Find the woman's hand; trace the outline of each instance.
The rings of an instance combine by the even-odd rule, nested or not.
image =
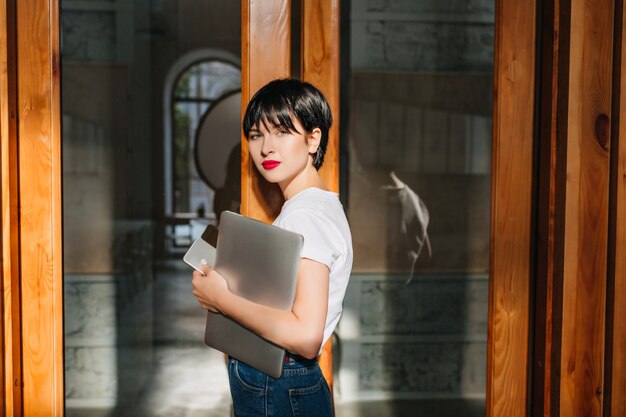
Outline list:
[[[218,303],[226,297],[229,291],[226,281],[220,274],[207,265],[202,267],[204,274],[194,270],[192,280],[193,293],[202,307],[207,310],[216,313],[222,313]]]

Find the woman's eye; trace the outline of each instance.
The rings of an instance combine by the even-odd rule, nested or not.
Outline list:
[[[284,130],[281,130],[277,132],[278,137],[279,136],[283,136],[287,134],[288,132]]]
[[[250,136],[250,140],[255,140],[260,138],[262,136],[259,134],[251,134]]]

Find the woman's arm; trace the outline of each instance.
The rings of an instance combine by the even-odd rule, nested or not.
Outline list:
[[[316,358],[322,343],[328,303],[329,270],[326,265],[306,258],[302,258],[298,276],[295,300],[291,311],[276,309],[249,301],[230,292],[224,279],[219,273],[207,267],[204,276],[197,271],[193,273],[193,292],[203,308],[227,315],[264,338],[290,351],[307,358]]]

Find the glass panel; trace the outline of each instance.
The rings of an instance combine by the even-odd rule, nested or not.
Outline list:
[[[196,167],[195,144],[198,130],[208,110],[220,99],[241,88],[241,74],[239,68],[227,62],[212,60],[195,64],[181,74],[174,88],[173,128],[174,144],[173,148],[174,168],[173,182],[174,200],[173,213],[189,216],[193,213],[200,217],[212,214],[215,190],[201,178]],[[188,245],[188,239],[179,239],[180,234],[176,231],[175,246]],[[177,230],[184,230],[180,226]]]
[[[174,129],[174,179],[175,213],[197,211],[202,207],[212,207],[212,198],[214,193],[199,177],[196,169],[193,149],[194,139],[200,120],[211,105],[207,102],[189,102],[179,101],[174,103],[174,115],[173,119]]]
[[[67,417],[116,417],[194,415],[225,416],[230,414],[230,399],[223,355],[203,345],[205,314],[190,290],[191,272],[179,255],[167,251],[174,241],[186,246],[211,217],[213,190],[199,176],[194,157],[194,141],[203,116],[223,95],[239,88],[239,76],[241,3],[212,0],[134,0],[88,1],[62,0],[61,4],[63,201],[64,223],[65,399]],[[172,216],[174,201],[188,216]],[[176,100],[175,90],[188,91]],[[177,86],[177,80],[187,80],[185,88]],[[238,108],[234,117],[241,119]]]
[[[240,70],[235,66],[229,63],[217,61],[210,61],[201,63],[193,66],[180,77],[175,88],[175,95],[176,99],[198,99],[217,100],[225,94],[231,91],[239,90],[241,87],[241,77]]]
[[[382,415],[484,416],[485,402],[490,199],[491,124],[494,22],[494,0],[422,0],[352,0],[350,15],[350,42],[349,115],[344,115],[350,151],[348,175],[349,191],[348,204],[355,254],[353,274],[344,306],[344,316],[340,327],[341,355],[339,377],[341,387],[338,413],[360,411],[363,416],[375,411]],[[366,400],[379,400],[359,407]]]
[[[64,23],[61,30],[61,36],[63,40],[64,56],[68,59],[77,59],[83,61],[102,61],[113,60],[114,56],[115,40],[115,13],[104,11],[95,12],[93,11],[79,11],[69,10],[64,12]]]

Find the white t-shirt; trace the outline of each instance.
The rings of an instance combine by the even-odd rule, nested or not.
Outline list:
[[[325,264],[330,270],[329,279],[328,310],[326,319],[322,346],[327,342],[336,327],[341,315],[343,301],[351,272],[353,258],[352,239],[348,223],[341,203],[336,193],[312,187],[300,192],[285,202],[278,217],[273,224],[284,229],[299,233],[304,237],[304,242],[301,256]]]

